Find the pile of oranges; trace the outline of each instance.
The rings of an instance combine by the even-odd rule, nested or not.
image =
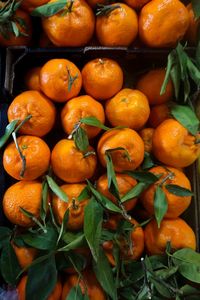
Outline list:
[[[10,0],[6,2],[0,2],[0,16],[2,17],[0,21],[1,30],[0,35],[0,46],[34,45],[33,36],[38,34],[38,32],[34,33],[35,26],[33,22],[38,25],[40,19],[33,17],[41,17],[43,32],[38,40],[40,47],[50,47],[54,46],[63,47],[76,47],[99,44],[103,46],[128,46],[132,45],[136,47],[145,46],[155,48],[174,47],[180,40],[188,41],[190,45],[195,45],[197,41],[199,22],[195,17],[191,3],[187,5],[179,0],[145,0],[141,1],[137,0],[125,0],[124,3],[119,2],[115,3],[104,0],[72,0],[68,1],[54,0],[42,0],[38,1],[32,0]]]
[[[10,124],[17,121],[19,136],[5,147],[3,155],[3,165],[6,172],[17,181],[6,190],[3,199],[3,211],[9,221],[16,226],[15,236],[23,235],[34,230],[38,226],[42,228],[41,206],[45,210],[47,216],[51,216],[55,226],[71,234],[85,231],[90,206],[94,206],[97,215],[103,208],[103,219],[99,226],[107,233],[118,232],[119,224],[128,223],[130,244],[121,232],[117,241],[120,259],[126,262],[140,259],[145,251],[149,255],[163,254],[169,241],[173,250],[185,248],[196,249],[196,238],[192,229],[180,216],[190,205],[192,196],[191,185],[183,169],[189,166],[198,158],[200,152],[199,137],[191,134],[180,122],[173,118],[170,112],[174,95],[173,83],[169,80],[164,95],[159,94],[165,75],[164,68],[151,70],[139,77],[135,87],[124,88],[124,72],[118,62],[112,59],[102,57],[87,62],[81,71],[73,62],[66,59],[51,59],[42,66],[30,70],[26,77],[26,90],[13,99],[8,109],[8,119]],[[81,277],[75,266],[61,269],[62,279],[58,276],[58,282],[54,284],[48,299],[65,300],[72,291],[73,286],[79,285],[83,294],[88,294],[89,299],[107,299],[106,291],[91,269],[91,256],[96,257],[89,242],[86,246],[72,248],[76,256],[83,255],[87,260]],[[25,272],[40,255],[39,247],[30,247],[30,243],[16,244],[14,235],[10,242],[14,250],[20,266]],[[98,241],[100,249],[107,257],[109,263],[113,268],[117,265],[115,240],[107,237]],[[25,299],[27,276],[23,274],[17,286],[19,300]],[[145,156],[155,157],[150,166],[144,167]],[[44,187],[47,181],[50,189],[47,193],[45,205],[43,205]],[[145,15],[151,7],[151,1],[142,1],[150,3],[145,5],[141,13]],[[138,2],[128,0],[128,4],[138,9]],[[50,148],[52,136],[59,141]],[[91,215],[91,226],[94,221],[95,215]],[[138,223],[148,219],[143,226]],[[143,185],[139,193],[135,190]]]

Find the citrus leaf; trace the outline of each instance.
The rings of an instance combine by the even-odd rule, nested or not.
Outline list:
[[[154,196],[154,212],[155,216],[158,226],[159,229],[160,227],[160,225],[162,220],[166,213],[168,208],[168,204],[165,193],[164,192],[161,187],[157,186]]]
[[[49,17],[54,15],[63,10],[66,6],[68,2],[68,0],[58,0],[60,1],[45,4],[45,5],[40,6],[33,10],[31,13],[32,16],[43,17]]]
[[[101,123],[96,117],[87,117],[80,119],[80,122],[85,124],[88,125],[100,128],[106,131],[109,130],[110,130],[110,128]]]
[[[117,290],[114,281],[112,270],[109,262],[102,248],[100,248],[99,254],[99,258],[97,262],[94,262],[93,260],[93,269],[98,280],[102,287],[105,291],[111,298],[111,299],[116,300],[118,299],[117,294]]]
[[[175,265],[178,266],[179,273],[184,277],[189,280],[193,282],[200,283],[200,254],[189,248],[185,248],[175,252],[172,256],[172,259]]]
[[[40,210],[40,216],[41,220],[45,223],[46,216],[47,212],[48,202],[48,185],[46,181],[44,183],[43,181],[42,188],[42,198]]]
[[[110,153],[106,151],[106,162],[107,172],[108,184],[108,188],[111,193],[112,194],[119,200],[120,198],[118,186],[115,173],[113,164],[111,155]]]
[[[73,138],[77,149],[79,149],[79,150],[84,152],[87,151],[87,150],[89,146],[89,142],[87,134],[85,130],[79,126],[75,132],[74,131]]]
[[[12,246],[11,245],[9,240],[8,239],[6,245],[5,243],[2,249],[0,261],[0,266],[1,274],[4,279],[6,283],[10,284],[11,286],[15,286],[17,282],[17,276],[21,269],[20,268],[15,252]]]
[[[199,0],[191,0],[193,10],[196,18],[199,18],[200,16],[200,9]]]
[[[154,162],[151,154],[147,152],[145,152],[144,155],[144,159],[142,163],[142,169],[144,170],[152,168],[155,164]]]
[[[129,171],[125,173],[129,174],[128,175],[141,182],[146,183],[152,184],[156,182],[161,177],[150,172],[140,171]]]
[[[195,288],[191,286],[186,284],[187,285],[185,285],[179,289],[183,292],[184,297],[185,296],[189,296],[193,294],[200,295],[200,290]]]
[[[88,187],[86,186],[81,192],[78,197],[79,198],[77,198],[79,202],[80,200],[80,202],[90,198],[90,193]]]
[[[87,242],[92,254],[95,261],[97,261],[99,256],[99,248],[101,236],[102,229],[103,215],[103,209],[98,202],[97,203],[93,197],[89,202],[85,208],[84,215],[84,232]]]
[[[188,106],[178,105],[174,105],[171,110],[171,113],[175,119],[183,125],[192,135],[196,135],[198,131],[199,125],[199,121],[197,117],[190,107]]]
[[[11,21],[11,24],[13,32],[15,36],[15,37],[19,37],[20,33],[20,32],[15,22]]]
[[[86,299],[84,294],[82,294],[82,291],[79,285],[75,285],[77,286],[72,287],[70,290],[69,294],[67,295],[66,300],[86,300],[87,298]]]
[[[60,230],[59,235],[57,241],[57,246],[63,234],[66,229],[66,226],[68,222],[69,218],[69,209],[67,209],[64,215]]]
[[[47,179],[48,184],[50,188],[57,197],[67,203],[68,201],[68,197],[66,193],[61,189],[51,177],[47,175],[46,177]]]
[[[123,203],[130,200],[131,199],[138,197],[149,185],[149,184],[141,182],[140,182],[129,191],[121,198],[121,202]]]
[[[177,63],[173,65],[170,72],[170,76],[172,80],[174,88],[175,98],[178,99],[179,97],[180,88],[181,80],[181,71],[179,62],[177,62]]]
[[[16,127],[18,122],[20,121],[18,120],[13,120],[12,122],[7,125],[5,131],[4,135],[0,138],[0,148],[2,148],[5,144],[9,138],[12,134]]]
[[[96,16],[107,16],[114,10],[118,8],[121,8],[121,6],[117,4],[115,5],[111,5],[97,4]]]
[[[26,299],[33,300],[37,299],[40,300],[47,299],[48,297],[52,292],[57,282],[57,273],[54,254],[49,257],[41,263],[38,263],[30,267],[28,271],[28,278],[26,286]],[[37,295],[36,297],[36,293],[37,291]]]
[[[173,50],[168,56],[167,67],[165,77],[163,83],[161,87],[160,94],[161,95],[165,94],[167,85],[170,79],[170,74],[172,67],[175,62],[175,54]]]
[[[66,252],[72,250],[79,248],[85,244],[85,236],[86,235],[82,234],[80,235],[67,245],[63,247],[58,249],[57,251],[59,252],[66,251]]]
[[[182,187],[178,185],[172,184],[168,184],[166,185],[165,186],[165,187],[168,191],[169,192],[175,195],[180,196],[193,196],[194,194],[188,189]]]

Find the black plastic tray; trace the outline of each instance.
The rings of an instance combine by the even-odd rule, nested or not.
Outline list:
[[[6,59],[6,68],[4,88],[7,96],[6,99],[7,104],[18,94],[25,89],[24,81],[24,77],[26,73],[31,67],[40,66],[50,59],[55,58],[66,58],[74,62],[80,69],[88,61],[97,57],[109,57],[118,61],[123,68],[125,75],[125,86],[133,88],[136,76],[149,69],[156,66],[166,66],[167,56],[170,50],[133,49],[129,49],[121,47],[114,48],[100,47],[68,48],[51,48],[47,49],[18,47],[7,48]],[[200,234],[200,203],[199,205],[200,192],[199,177],[197,169],[197,163],[186,169],[186,173],[191,182],[194,195],[192,202],[189,208],[182,216],[194,230],[197,238],[197,249],[200,250],[200,242],[199,238]],[[2,195],[6,187],[13,181],[9,176],[5,174],[0,164],[2,176],[0,178],[0,196]],[[4,110],[1,111],[1,117],[0,121],[1,129],[1,135],[6,124],[6,104],[4,104]],[[55,135],[53,138],[55,143],[58,137]],[[188,49],[192,54],[194,49]],[[57,104],[58,108],[62,105]]]

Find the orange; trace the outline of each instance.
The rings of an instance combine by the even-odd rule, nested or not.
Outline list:
[[[138,10],[142,8],[144,5],[150,1],[152,0],[125,0],[125,2],[126,4],[134,9]]]
[[[17,142],[22,153],[26,161],[26,165],[24,174],[20,174],[23,168],[22,160],[14,142],[10,143],[6,148],[3,154],[3,164],[4,168],[9,175],[18,180],[33,180],[39,177],[44,174],[47,170],[49,166],[50,160],[50,149],[44,141],[38,137],[32,136],[21,136],[17,138]]]
[[[35,90],[40,91],[40,72],[41,68],[40,67],[36,67],[31,69],[26,73],[25,80],[25,84],[28,90]]]
[[[161,225],[159,229],[155,220],[153,220],[146,225],[144,232],[145,240],[145,244],[146,250],[149,255],[163,254],[166,248],[167,242],[171,242],[171,247],[176,250],[184,248],[190,248],[194,250],[196,249],[196,240],[195,235],[192,229],[185,221],[180,218],[175,219],[164,219],[161,223]]]
[[[84,153],[77,149],[73,140],[61,139],[55,146],[52,152],[51,158],[51,162],[54,173],[60,178],[65,181],[71,183],[76,183],[81,182],[92,177],[95,171],[97,163],[96,155],[91,154],[91,155],[84,157]],[[90,145],[87,152],[93,152],[94,150]]]
[[[200,153],[200,145],[196,143],[196,138],[190,134],[186,128],[182,126],[179,122],[173,119],[168,119],[163,122],[155,129],[152,142],[153,146],[153,153],[158,160],[167,165],[175,167],[186,167],[192,164],[198,157]]]
[[[131,129],[126,128],[124,129],[117,129],[108,131],[103,134],[99,140],[97,150],[100,162],[105,168],[106,164],[106,157],[105,155],[107,150],[119,147],[122,147],[126,150],[116,150],[111,152],[112,159],[114,166],[115,172],[122,172],[126,170],[133,170],[137,168],[142,163],[144,156],[144,144],[141,138],[137,132]]]
[[[134,187],[137,183],[137,181],[133,178],[130,176],[126,174],[116,174],[116,178],[119,191],[120,197],[122,197]],[[104,174],[98,179],[97,184],[97,190],[106,197],[110,200],[117,205],[118,205],[117,199],[109,192],[108,187],[108,179],[106,174]],[[133,209],[135,206],[137,202],[137,199],[135,198],[123,203],[124,208],[128,211]]]
[[[95,18],[92,10],[88,4],[83,0],[76,0],[72,2],[67,2],[65,9],[54,15],[49,17],[43,18],[42,21],[43,29],[52,43],[57,46],[62,47],[77,47],[86,45],[91,39],[93,35],[95,27]],[[52,0],[48,3],[59,2],[59,0]]]
[[[90,300],[105,300],[107,299],[105,294],[103,290],[97,280],[93,271],[89,270],[82,271],[83,279],[79,278],[79,274],[75,274],[68,276],[63,286],[63,288],[61,300],[66,300],[69,293],[71,289],[75,286],[79,285],[83,294],[86,294],[86,290],[87,288],[87,293]]]
[[[82,118],[89,117],[94,117],[104,124],[105,120],[105,116],[103,106],[98,102],[91,97],[87,95],[83,95],[85,96],[80,96],[76,98],[74,98],[67,102],[64,107],[61,114],[61,118],[64,131],[68,134],[72,132],[74,128]],[[88,138],[92,138],[96,136],[101,130],[100,128],[83,124],[80,126],[87,132]]]
[[[19,181],[8,188],[5,193],[3,199],[3,210],[5,215],[11,223],[24,227],[31,227],[36,223],[26,216],[20,211],[20,207],[33,214],[35,218],[39,218],[40,212],[41,201],[42,191],[42,184],[36,181]]]
[[[59,223],[61,225],[66,211],[69,210],[69,216],[67,224],[67,228],[72,231],[76,230],[80,230],[83,226],[84,218],[84,209],[88,202],[88,199],[81,201],[78,200],[78,197],[82,191],[86,186],[85,184],[66,184],[61,186],[61,189],[66,193],[68,197],[68,201],[67,203],[60,199],[56,196],[53,197],[53,210],[56,217]]]
[[[125,126],[135,130],[138,130],[142,128],[148,120],[150,112],[150,109],[147,97],[141,92],[137,90],[134,90],[126,88],[123,89],[112,98],[106,102],[105,113],[106,111],[106,117],[113,127],[118,126]]]
[[[166,197],[168,204],[168,209],[165,215],[165,218],[176,218],[180,216],[189,206],[191,202],[191,196],[181,196],[175,195],[171,193],[166,189],[165,185],[171,184],[179,186],[187,189],[191,191],[191,186],[190,182],[184,173],[175,168],[167,167],[167,168],[160,166],[156,166],[148,171],[156,175],[162,174],[161,178],[157,182],[153,184],[147,189],[143,193],[141,197],[142,203],[145,209],[151,216],[154,212],[154,196],[156,188],[161,182],[165,179],[165,180],[161,187]]]
[[[21,5],[22,9],[24,9],[26,11],[30,12],[39,6],[41,6],[47,3],[48,2],[50,1],[48,0],[22,0]]]
[[[139,226],[132,229],[131,233],[131,237],[132,245],[131,250],[127,241],[122,236],[120,239],[120,247],[121,257],[125,260],[136,260],[140,258],[144,250],[144,234],[143,229]],[[115,260],[113,254],[113,242],[111,241],[107,241],[103,243],[103,247],[108,259],[111,264],[111,265],[115,266]],[[139,225],[137,221],[133,219],[130,220],[131,224],[135,226]],[[117,227],[117,221],[115,224],[115,230]]]
[[[142,129],[139,133],[139,134],[141,137],[144,143],[144,147],[146,153],[147,152],[151,153],[152,151],[152,141],[154,130],[153,128],[146,128]]]
[[[20,267],[23,269],[27,267],[32,263],[35,258],[37,254],[37,250],[34,248],[23,247],[19,247],[12,242],[12,247],[13,247],[19,263]]]
[[[28,276],[23,276],[20,281],[17,287],[17,289],[19,300],[26,300],[26,287]],[[60,281],[57,281],[57,282],[52,292],[48,297],[46,300],[60,300],[60,299],[62,292],[62,286]]]
[[[152,127],[155,128],[159,125],[165,120],[170,118],[170,109],[168,104],[167,103],[163,103],[163,104],[156,105],[152,107],[150,111],[150,115],[148,120],[148,124]]]
[[[97,58],[87,63],[82,70],[83,88],[85,89],[86,93],[98,100],[105,100],[112,97],[121,90],[123,83],[123,72],[121,68],[117,62],[111,59],[107,58]]]
[[[101,45],[106,46],[129,46],[135,39],[138,33],[138,18],[136,12],[131,8],[125,4],[121,3],[115,3],[110,5],[109,6],[109,10],[111,5],[113,8],[113,10],[106,14],[97,16],[96,23],[96,35]]]
[[[187,9],[183,3],[178,0],[169,0],[165,1],[161,0],[153,0],[146,4],[142,9],[140,13],[139,20],[139,36],[143,43],[149,47],[161,48],[166,47],[174,47],[184,36],[188,28],[189,24],[189,15]]]
[[[25,134],[37,136],[41,137],[47,134],[52,128],[55,122],[56,112],[55,108],[52,102],[45,96],[38,91],[27,91],[20,94],[13,100],[8,109],[8,118],[9,122],[17,119],[21,121],[25,119],[29,115],[33,116],[20,128],[20,134]]]
[[[64,102],[78,95],[81,89],[82,83],[82,79],[81,74],[79,70],[74,63],[66,59],[50,59],[42,68],[40,74],[40,82],[41,90],[51,99],[57,102]]]
[[[169,101],[172,100],[173,96],[173,90],[174,92],[172,81],[170,80],[167,85],[165,93],[162,95],[160,95],[160,91],[165,77],[166,72],[165,69],[160,68],[162,69],[158,69],[152,70],[142,76],[137,83],[136,88],[142,92],[147,96],[150,105],[152,105],[161,104]]]
[[[30,16],[24,11],[20,9],[17,9],[10,18],[6,19],[4,24],[4,22],[1,23],[1,29],[4,33],[4,36],[1,32],[0,35],[0,45],[5,47],[12,46],[24,46],[29,45],[32,37],[32,24]],[[18,35],[20,36],[16,36],[13,32],[8,29],[8,24],[11,25],[11,22],[14,22],[18,29],[21,34]],[[0,8],[6,4],[1,2],[0,2]]]
[[[195,18],[194,12],[192,6],[191,2],[190,4],[187,5],[187,7],[189,14],[189,26],[185,36],[187,41],[188,41],[190,45],[196,45],[198,40],[198,32],[200,24],[200,20]]]

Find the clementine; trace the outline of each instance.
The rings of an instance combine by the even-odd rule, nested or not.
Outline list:
[[[187,7],[189,14],[189,26],[185,36],[187,41],[188,41],[190,45],[196,45],[198,40],[198,32],[200,24],[200,20],[196,18],[195,17],[192,5],[191,3],[187,5]]]
[[[125,2],[126,4],[134,9],[138,10],[140,9],[146,4],[152,0],[125,0]]]
[[[135,130],[138,130],[142,128],[148,120],[150,112],[150,109],[147,97],[141,92],[137,90],[134,90],[126,88],[123,89],[112,98],[106,102],[105,113],[106,111],[106,117],[113,127],[118,126],[125,126]]]
[[[33,180],[39,177],[44,174],[47,170],[49,166],[50,160],[50,149],[44,141],[38,137],[32,136],[21,136],[17,138],[17,143],[21,151],[21,152],[25,159],[25,169],[23,172],[23,164],[22,159],[18,150],[14,142],[10,143],[6,148],[3,154],[3,164],[4,168],[9,175],[18,180]]]
[[[35,67],[31,69],[26,73],[25,82],[25,84],[28,90],[35,90],[40,91],[40,72],[41,68],[39,67]]]
[[[40,77],[40,84],[42,92],[48,96],[51,99],[57,102],[64,102],[78,95],[81,89],[82,83],[82,79],[81,74],[79,70],[75,65],[75,64],[70,61],[66,59],[52,59],[47,61],[45,65],[41,68]]]
[[[155,128],[159,125],[165,120],[170,118],[170,108],[168,104],[167,103],[163,103],[163,104],[156,105],[152,107],[151,108],[149,117],[148,122],[148,123],[151,127]]]
[[[118,92],[121,90],[123,83],[123,72],[121,68],[117,62],[111,59],[107,58],[98,58],[88,62],[82,69],[83,88],[85,89],[86,93],[98,100],[104,100],[114,96]]]
[[[141,137],[144,143],[144,147],[146,153],[147,152],[151,153],[152,151],[152,141],[154,130],[153,128],[146,128],[142,129],[139,133],[139,134]]]
[[[74,128],[82,118],[89,117],[94,117],[104,124],[105,120],[105,116],[103,106],[98,102],[91,97],[87,95],[83,95],[76,98],[74,98],[68,101],[65,105],[62,111],[61,116],[62,123],[64,130],[67,134],[70,134],[73,130]],[[92,138],[96,136],[101,130],[100,128],[83,124],[80,126],[87,132],[88,138]]]
[[[27,267],[32,263],[35,258],[37,254],[37,250],[34,248],[23,247],[19,247],[12,242],[12,246],[14,250],[18,260],[20,267],[23,269]]]
[[[190,248],[194,250],[196,249],[196,240],[195,235],[192,229],[185,221],[180,218],[175,219],[163,219],[159,229],[155,220],[153,220],[145,226],[144,233],[145,245],[148,255],[164,254],[166,248],[167,242],[171,242],[171,247],[176,250],[184,248]]]

